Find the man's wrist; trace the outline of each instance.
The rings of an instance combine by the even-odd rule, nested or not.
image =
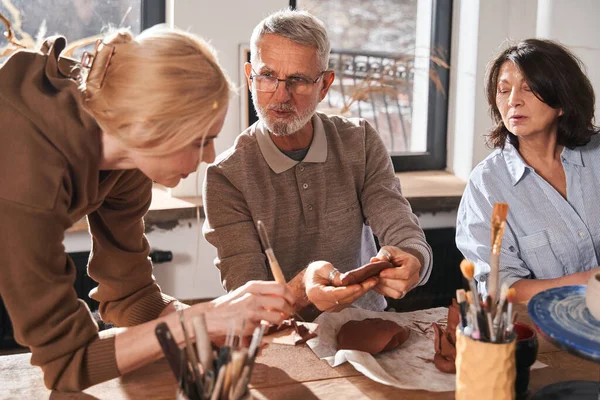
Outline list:
[[[399,249],[414,256],[419,262],[419,272],[423,269],[424,265],[424,258],[423,254],[419,251],[412,248],[401,248]]]
[[[307,296],[306,291],[306,285],[304,280],[307,268],[306,268],[301,271],[293,278],[289,281],[288,285],[290,289],[294,295],[296,300],[296,311],[300,311],[305,308],[311,304]]]

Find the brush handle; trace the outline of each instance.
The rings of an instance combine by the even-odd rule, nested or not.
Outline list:
[[[179,381],[183,381],[182,354],[167,324],[163,322],[155,326],[155,334],[163,352],[176,379]]]
[[[272,249],[268,248],[265,252],[267,256],[269,263],[270,268],[275,281],[281,284],[285,284],[286,281],[280,266],[276,258]]]
[[[493,323],[496,328],[499,325],[502,318],[502,312],[504,308],[505,300],[506,299],[501,297],[499,300],[494,316]]]
[[[203,368],[203,372],[205,373],[213,368],[212,351],[212,347],[208,332],[206,321],[204,314],[201,314],[192,318],[192,324],[195,332],[196,340],[196,346],[198,354],[198,358]]]
[[[468,323],[467,317],[468,309],[468,304],[466,301],[462,301],[464,302],[459,303],[459,307],[461,319],[461,324],[463,329],[467,327]]]
[[[490,259],[490,272],[488,276],[487,283],[488,294],[490,297],[493,305],[497,303],[498,297],[498,287],[499,269],[500,253],[496,254],[492,252]]]
[[[473,303],[477,312],[481,312],[481,306],[477,289],[475,281],[472,277],[471,279],[468,279],[469,286],[473,296]]]

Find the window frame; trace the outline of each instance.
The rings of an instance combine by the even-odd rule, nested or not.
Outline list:
[[[166,0],[141,0],[141,29],[142,31],[155,25],[166,22]]]
[[[447,160],[447,133],[448,111],[449,81],[450,73],[449,69],[433,64],[432,66],[436,71],[444,89],[443,93],[437,89],[434,82],[429,81],[427,124],[427,143],[425,152],[416,152],[394,153],[390,154],[395,172],[430,170],[445,170]],[[432,6],[431,49],[446,49],[445,62],[450,66],[452,20],[453,0],[432,0]],[[291,9],[297,9],[297,0],[290,0],[289,4]]]

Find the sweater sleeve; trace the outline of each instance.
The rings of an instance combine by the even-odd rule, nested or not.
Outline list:
[[[429,278],[432,267],[432,251],[426,240],[417,218],[406,198],[402,195],[400,181],[395,175],[389,154],[377,132],[365,121],[365,153],[366,159],[364,184],[360,195],[365,218],[382,245],[388,245],[395,246],[416,255],[422,263],[418,285],[424,285]]]
[[[100,302],[99,310],[103,320],[119,326],[130,326],[156,319],[166,306],[175,299],[162,293],[152,274],[152,264],[149,258],[149,245],[144,233],[143,217],[150,206],[152,194],[152,182],[138,170],[117,172],[122,174],[100,207],[94,212],[87,215],[92,237],[92,251],[88,268],[89,275],[98,283],[98,287],[91,291],[90,297]]]
[[[38,203],[38,208],[17,202],[29,203],[26,190],[10,192],[11,201],[0,193],[0,252],[4,255],[0,271],[0,293],[13,325],[15,339],[23,345],[30,347],[32,352],[31,363],[42,368],[44,375],[44,383],[48,388],[65,391],[75,391],[118,376],[113,337],[99,335],[97,326],[84,302],[78,299],[73,285],[76,274],[75,265],[65,252],[63,245],[64,231],[70,224],[64,213],[46,209],[43,203]],[[41,183],[47,177],[44,173],[37,177]],[[44,168],[48,172],[54,168]]]
[[[269,280],[266,264],[266,258],[262,251],[259,238],[249,208],[243,195],[222,172],[218,165],[212,165],[207,168],[203,191],[205,218],[203,232],[206,240],[216,247],[217,251],[216,266],[220,271],[223,287],[228,291],[233,290],[251,280]]]

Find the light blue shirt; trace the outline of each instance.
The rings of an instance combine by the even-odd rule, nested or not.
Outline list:
[[[567,185],[566,199],[528,165],[524,161],[515,147],[508,142],[503,150],[496,150],[473,169],[459,207],[457,219],[456,243],[463,256],[475,263],[475,276],[479,283],[479,292],[486,294],[485,282],[490,269],[491,238],[490,223],[494,202],[504,202],[510,206],[501,248],[499,282],[510,285],[521,279],[550,279],[593,269],[599,265],[600,249],[600,135],[595,135],[587,145],[573,149],[564,148],[561,154]]]

